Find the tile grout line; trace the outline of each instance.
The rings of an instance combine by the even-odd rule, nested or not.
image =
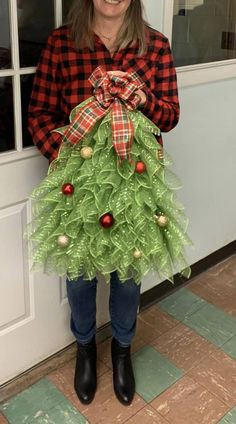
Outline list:
[[[228,315],[228,316],[234,320],[235,320],[235,324],[236,322],[236,317],[233,316],[229,313],[225,311],[221,308],[220,307],[215,305],[211,302],[198,295],[197,295],[193,292],[187,287],[186,286],[186,290],[187,290],[192,294],[193,294],[201,299],[205,302],[206,302],[210,305],[215,306],[213,307],[223,312]],[[194,312],[196,312],[195,310]]]
[[[230,406],[224,401],[219,397],[220,396],[212,392],[209,388],[205,387],[202,383],[196,380],[191,376],[187,375],[189,374],[187,372],[185,375],[192,380],[197,384],[199,385],[209,392],[213,397],[217,398],[219,402],[221,402],[226,406],[229,408],[231,408],[227,412],[226,414],[232,409],[235,407],[236,407],[236,402],[235,405],[232,407]]]
[[[217,345],[211,342],[202,335],[199,332],[187,325],[187,323],[185,322],[183,322],[194,314],[198,312],[205,307],[209,306],[209,305],[216,309],[216,310],[220,311],[234,321],[236,325],[236,318],[231,315],[220,308],[216,306],[204,299],[189,290],[188,290],[190,293],[197,297],[205,302],[205,304],[204,304],[199,308],[190,313],[182,319],[176,318],[176,316],[165,309],[160,307],[158,308],[165,312],[169,314],[170,316],[179,321],[179,323],[177,325],[180,323],[184,324],[185,325],[197,334],[199,335],[215,346],[219,348],[222,346],[234,337],[236,336],[236,329],[234,334],[225,342],[220,346]],[[173,329],[175,327],[174,325]],[[167,298],[169,297],[168,295]]]

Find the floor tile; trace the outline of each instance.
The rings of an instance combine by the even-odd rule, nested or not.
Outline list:
[[[160,309],[155,305],[145,310],[139,314],[137,321],[137,335],[141,337],[146,343],[150,343],[151,341],[175,326],[178,324],[178,321],[166,312]]]
[[[183,371],[178,368],[164,357],[155,349],[151,346],[147,345],[132,355],[132,361],[136,384],[136,391],[146,402],[150,402],[152,400],[163,391],[177,380],[184,374]]]
[[[219,274],[215,275],[204,273],[197,280],[192,282],[187,286],[188,290],[201,297],[205,300],[211,303],[215,306],[223,310],[236,318],[236,304],[235,300],[236,296],[236,278],[229,270],[225,271]]]
[[[92,424],[116,424],[120,422],[123,422],[132,416],[143,407],[147,404],[136,392],[132,404],[128,406],[122,405],[115,396],[113,386],[113,377],[111,369],[98,377],[98,384],[94,399],[89,405],[83,405],[78,398],[75,392],[73,383],[74,367],[72,366],[67,366],[67,370],[63,369],[59,371],[51,373],[49,377],[60,390],[63,390],[63,392],[68,399],[81,413]]]
[[[233,337],[226,342],[226,343],[221,346],[221,349],[229,355],[236,359],[236,336],[233,336]]]
[[[110,369],[112,368],[111,356],[110,352],[110,348],[112,337],[110,337],[106,339],[98,344],[97,345],[97,355],[102,362]]]
[[[39,413],[35,415],[35,417],[31,423],[42,424],[90,424],[86,418],[71,404],[67,401],[62,402],[49,410],[48,412],[39,411]]]
[[[172,424],[181,424],[185,423],[198,424],[216,424],[225,414],[229,408],[224,403],[220,401],[203,387],[199,384],[187,376],[185,376],[178,381],[159,396],[151,402],[151,406]]]
[[[1,410],[11,424],[29,424],[38,417],[40,423],[41,416],[44,416],[52,411],[51,415],[53,420],[53,412],[59,417],[60,412],[55,407],[62,404],[66,407],[66,413],[68,413],[70,407],[72,406],[65,397],[54,385],[48,378],[43,378],[36,383],[14,397],[5,402],[1,406]],[[79,413],[76,417],[80,419],[79,423],[85,423],[86,419],[81,421],[82,418]],[[71,410],[73,415],[76,412]],[[72,420],[71,424],[75,422]]]
[[[215,275],[211,273],[204,273],[200,275],[197,279],[188,284],[186,288],[195,294],[203,298],[208,301],[214,300],[214,296],[221,297],[228,293],[230,294],[236,287],[236,280],[234,275],[229,271],[225,271]]]
[[[192,378],[196,381],[203,386],[220,400],[230,407],[232,408],[236,403],[236,361],[223,352],[219,348],[219,350],[203,360],[193,369],[187,375]]]
[[[47,376],[50,381],[70,400],[77,409],[81,411],[81,409],[85,405],[81,402],[80,402],[75,392],[74,387],[74,375],[76,359],[75,357],[74,359],[70,361],[63,366],[55,370]],[[99,359],[97,362],[97,374],[98,378],[110,369],[101,361]]]
[[[0,411],[0,424],[8,424],[9,422]]]
[[[98,381],[98,388],[95,400],[90,404],[82,409],[82,412],[92,424],[112,424],[123,423],[145,406],[146,402],[136,393],[135,394],[132,403],[128,406],[121,404],[114,393],[113,386],[113,378],[112,371],[108,371],[108,372],[101,376]]]
[[[232,273],[235,277],[236,275],[236,254],[232,255],[229,259],[228,257],[228,271]]]
[[[232,317],[223,311],[217,308],[213,304],[206,303],[202,308],[189,316],[182,322],[191,328],[209,341],[215,345],[220,347],[234,335],[236,334],[236,319]]]
[[[125,424],[169,424],[156,410],[149,405],[148,405],[143,408],[136,414],[125,422]]]
[[[235,303],[236,295],[236,291],[235,294],[234,294],[223,299],[220,303],[218,307],[219,307],[227,313],[236,319],[236,301]]]
[[[218,423],[219,424],[235,424],[236,422],[236,407],[235,407],[229,411]]]
[[[203,274],[216,276],[218,275],[226,273],[231,273],[236,276],[236,254],[234,254],[222,261],[212,267]]]
[[[211,353],[219,349],[195,332],[190,328],[186,326],[182,323],[180,323],[172,329],[168,331],[150,343],[155,349],[164,356],[170,361],[186,373],[192,368],[194,368],[203,358],[207,356]]]
[[[180,321],[182,321],[189,316],[203,307],[207,303],[203,299],[193,293],[185,288],[181,288],[171,295],[170,295],[155,305],[164,310],[170,314],[175,318]]]

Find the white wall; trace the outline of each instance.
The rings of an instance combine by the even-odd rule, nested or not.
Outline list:
[[[189,257],[193,263],[234,240],[236,236],[236,221],[235,217],[236,205],[235,189],[236,173],[236,138],[235,133],[236,111],[235,103],[236,79],[231,79],[181,89],[179,93],[181,108],[181,117],[178,126],[164,137],[165,148],[169,151],[175,162],[173,169],[183,182],[184,186],[180,191],[179,196],[184,203],[187,213],[190,218],[189,234],[196,245],[195,251],[190,250]]]
[[[163,135],[164,148],[169,152],[174,161],[174,165],[169,168],[178,175],[183,184],[183,188],[175,192],[185,207],[185,212],[190,220],[188,233],[195,245],[195,249],[186,247],[190,264],[194,263],[236,239],[236,198],[235,194],[236,188],[236,109],[235,104],[236,78],[220,81],[179,89],[179,96],[181,111],[179,124],[170,132]],[[149,8],[149,15],[153,17],[153,22],[156,28],[162,32],[162,26],[158,26],[159,19],[154,18],[163,14],[163,2],[148,0],[146,4]],[[154,286],[159,282],[150,274],[144,278],[142,291],[145,291]]]

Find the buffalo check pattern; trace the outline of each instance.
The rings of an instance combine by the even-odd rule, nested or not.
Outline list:
[[[168,39],[161,33],[147,26],[147,51],[142,57],[138,57],[138,42],[116,52],[112,56],[97,34],[93,33],[94,51],[86,47],[76,52],[74,43],[71,39],[68,27],[64,25],[52,31],[42,52],[37,66],[29,105],[28,126],[34,142],[38,149],[50,162],[57,157],[59,148],[62,142],[62,134],[50,131],[69,124],[69,114],[73,108],[93,95],[93,88],[88,78],[98,66],[104,67],[106,71],[113,71],[118,70],[130,73],[136,72],[140,79],[145,84],[142,88],[147,97],[145,104],[140,108],[144,114],[156,124],[162,132],[168,132],[177,125],[179,118],[179,106],[176,71]],[[162,145],[162,137],[156,135],[158,142]]]

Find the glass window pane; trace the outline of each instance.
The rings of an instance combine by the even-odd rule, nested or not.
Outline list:
[[[0,15],[0,69],[4,69],[11,68],[11,52],[10,39],[9,18],[9,7],[8,0],[1,0]]]
[[[14,126],[13,103],[13,96],[12,77],[1,77],[0,80],[0,152],[8,151],[15,149],[14,140]]]
[[[54,27],[54,4],[53,0],[19,0],[17,1],[19,36],[20,62],[20,66],[23,67],[35,66],[37,63],[42,49],[50,33]]]
[[[22,117],[22,131],[23,143],[23,147],[28,147],[33,145],[32,137],[28,130],[28,106],[31,94],[34,77],[34,74],[30,74],[26,75],[22,75],[21,78],[21,95]]]
[[[174,0],[174,7],[173,28],[172,39],[172,48],[176,66],[181,66],[218,61],[232,59],[236,58],[236,0]]]
[[[63,0],[63,22],[65,22],[67,15],[69,11],[71,4],[72,6],[73,0]]]

